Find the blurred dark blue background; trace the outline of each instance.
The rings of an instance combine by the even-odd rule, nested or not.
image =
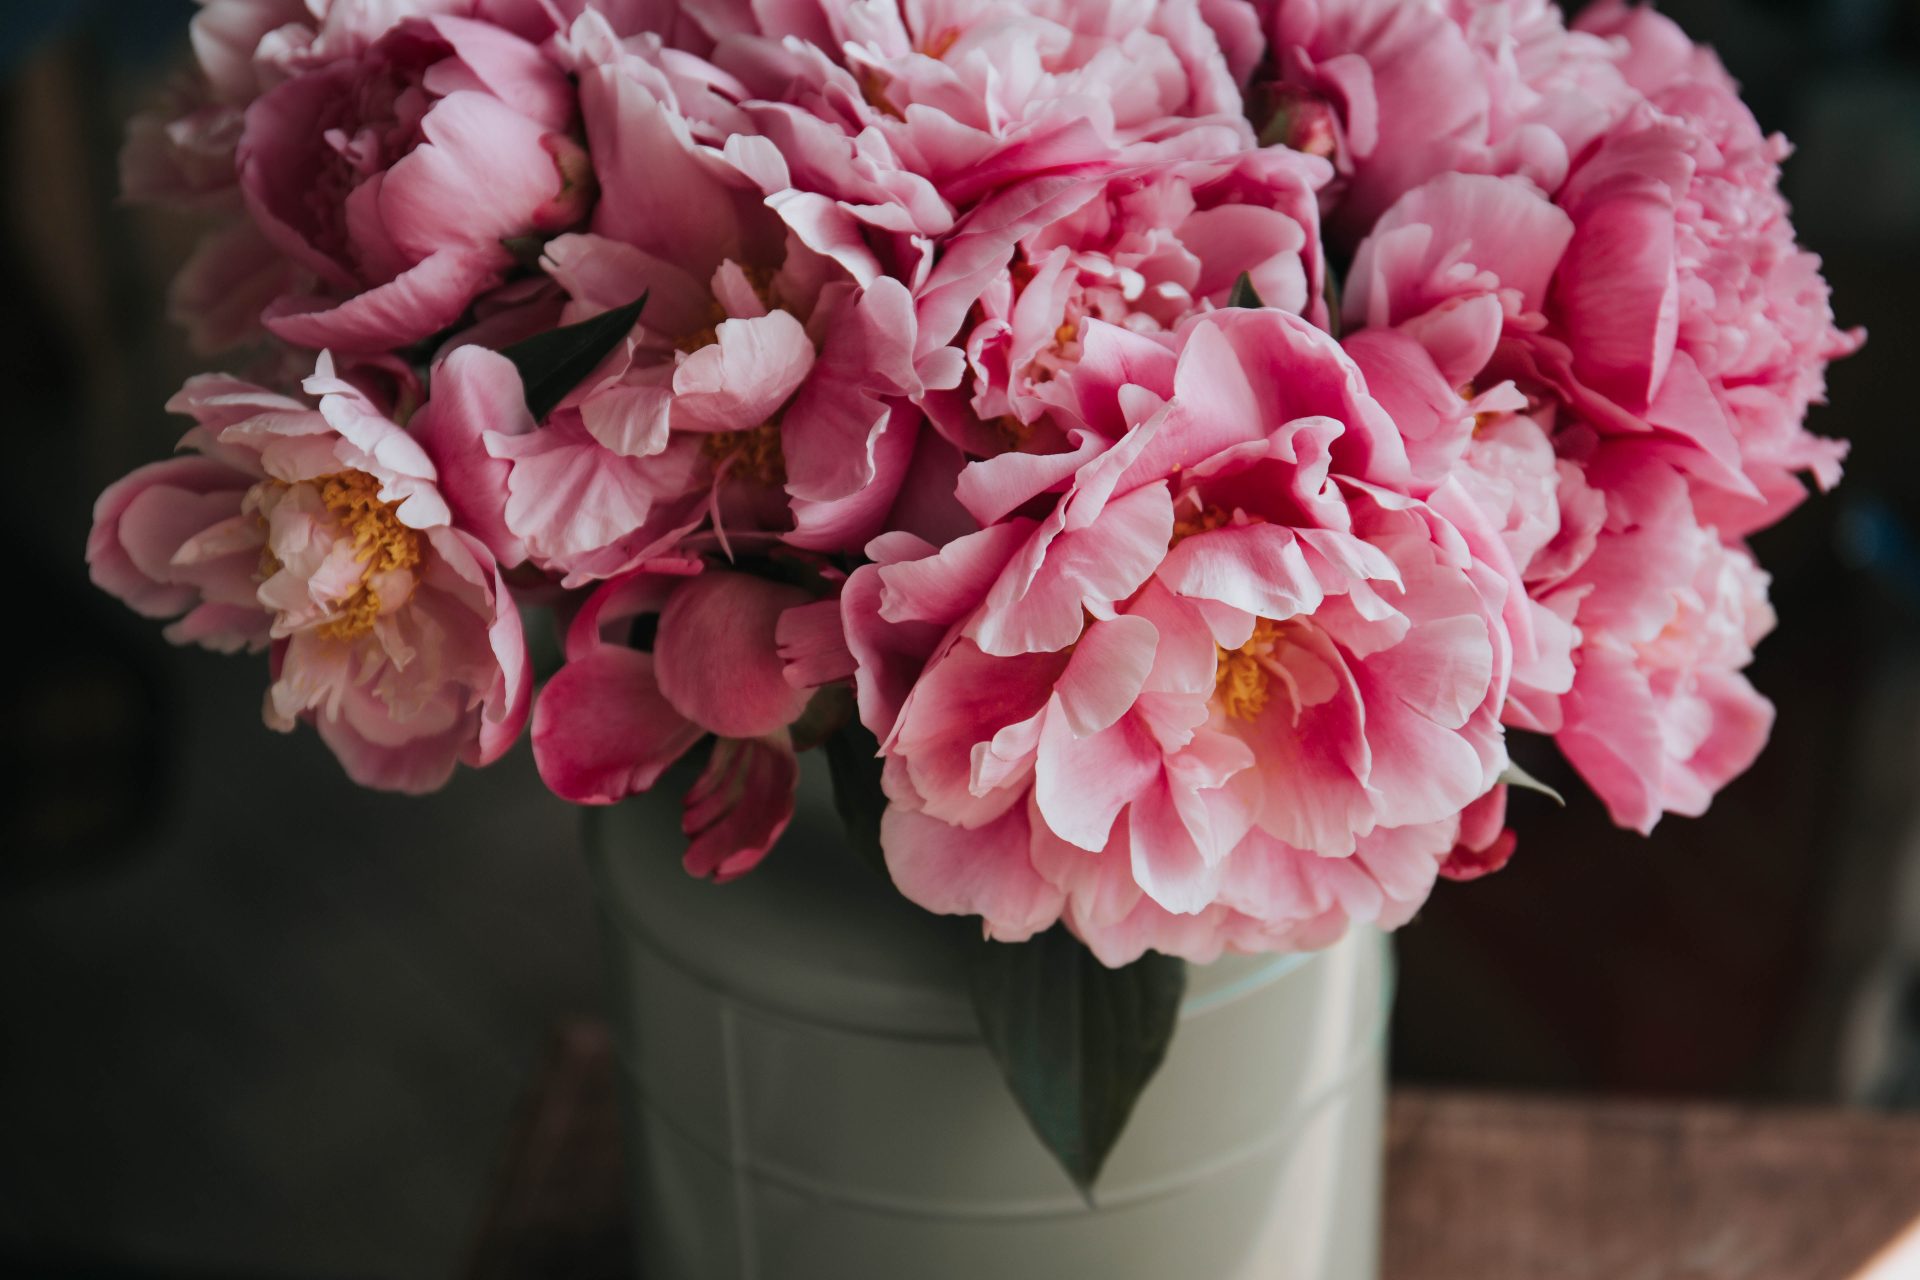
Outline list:
[[[125,117],[155,96],[184,55],[188,2],[106,0],[0,6],[0,351],[9,422],[0,531],[22,562],[6,615],[17,655],[0,710],[0,1266],[116,1267],[138,1275],[433,1276],[457,1267],[522,1084],[553,1018],[597,1006],[597,954],[572,813],[541,790],[524,755],[419,802],[354,790],[310,735],[273,736],[258,725],[263,675],[254,663],[168,649],[153,628],[88,589],[80,557],[93,495],[117,474],[167,451],[179,430],[159,406],[196,363],[161,319],[164,283],[191,243],[191,224],[115,203],[114,156]],[[1703,821],[1668,820],[1651,841],[1614,831],[1551,758],[1527,763],[1573,798],[1566,812],[1519,800],[1520,855],[1500,877],[1443,891],[1403,937],[1395,1068],[1405,1078],[1490,1085],[1920,1104],[1920,452],[1909,371],[1920,328],[1920,17],[1897,0],[1697,0],[1663,7],[1723,53],[1763,121],[1800,144],[1788,178],[1804,240],[1826,257],[1841,320],[1873,331],[1865,353],[1837,368],[1815,428],[1856,441],[1847,484],[1760,541],[1782,619],[1753,673],[1781,710],[1773,748]]]

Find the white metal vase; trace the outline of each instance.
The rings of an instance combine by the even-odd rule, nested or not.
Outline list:
[[[592,816],[587,841],[606,934],[640,1276],[647,1280],[1055,1280],[1376,1280],[1384,1098],[1384,1042],[1392,963],[1383,937],[1360,931],[1326,952],[1300,957],[1238,957],[1191,969],[1177,1033],[1087,1205],[1030,1129],[977,1030],[960,958],[947,929],[900,897],[848,850],[821,771],[808,768],[793,829],[753,874],[723,887],[691,879],[680,869],[676,807],[665,789]]]

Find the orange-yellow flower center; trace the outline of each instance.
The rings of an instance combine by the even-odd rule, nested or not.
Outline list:
[[[959,27],[950,27],[924,41],[919,50],[924,56],[936,60],[942,59],[960,39],[962,33]]]
[[[1285,623],[1259,618],[1247,643],[1232,651],[1217,645],[1214,702],[1216,707],[1232,719],[1253,720],[1265,709],[1270,696],[1270,682],[1275,651],[1284,641]]]
[[[703,445],[706,454],[717,464],[729,464],[729,476],[753,480],[769,487],[784,486],[786,475],[778,420],[748,430],[715,432],[706,436]]]
[[[1232,521],[1232,515],[1216,506],[1206,505],[1177,516],[1174,523],[1170,546],[1175,546],[1187,538],[1202,533],[1210,532],[1226,526]]]
[[[419,532],[402,524],[395,513],[398,504],[379,500],[379,481],[363,472],[349,471],[315,479],[322,501],[344,534],[352,540],[355,561],[361,565],[361,579],[356,591],[341,603],[335,616],[318,630],[326,638],[352,639],[371,630],[383,607],[376,581],[386,574],[416,568],[422,561],[422,538]]]
[[[1270,696],[1269,683],[1278,668],[1275,652],[1285,643],[1286,623],[1259,617],[1247,642],[1233,650],[1217,645],[1214,705],[1230,718],[1253,720],[1265,709]],[[1212,504],[1199,505],[1194,495],[1184,500],[1192,505],[1175,519],[1170,547],[1190,537],[1234,524],[1237,515]],[[1238,513],[1242,522],[1258,519]]]

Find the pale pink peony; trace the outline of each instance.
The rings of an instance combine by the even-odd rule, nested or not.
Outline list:
[[[1331,154],[1346,179],[1327,220],[1337,234],[1351,244],[1401,195],[1435,176],[1448,173],[1521,174],[1550,192],[1563,182],[1573,158],[1633,99],[1607,43],[1591,34],[1566,31],[1558,7],[1546,0],[1253,0],[1268,39],[1267,59],[1250,96],[1265,139]]]
[[[532,737],[540,775],[558,795],[581,804],[608,804],[653,787],[664,772],[709,733],[717,737],[707,767],[685,794],[683,828],[691,841],[684,860],[690,873],[726,880],[747,872],[769,851],[791,820],[799,771],[789,727],[804,711],[809,695],[787,682],[775,635],[782,614],[810,600],[800,589],[731,571],[703,571],[698,559],[659,559],[602,585],[588,599],[567,631],[566,664],[543,688],[534,711]],[[656,615],[659,623],[651,652],[626,643],[637,615]]]
[[[168,637],[226,651],[271,646],[274,676],[264,717],[277,730],[310,720],[356,782],[385,789],[423,793],[444,784],[457,762],[489,764],[513,744],[526,717],[532,685],[519,619],[493,558],[479,540],[452,524],[431,463],[414,441],[323,358],[305,388],[319,407],[219,375],[195,377],[168,406],[199,422],[182,443],[195,454],[149,465],[105,491],[97,506],[87,555],[95,583],[149,616],[179,616]]]
[[[1279,311],[1224,311],[1188,323],[1174,350],[1095,320],[1067,381],[1075,416],[1069,455],[1008,454],[974,465],[961,490],[985,528],[937,548],[899,534],[877,541],[842,597],[864,720],[883,740],[890,805],[882,832],[889,865],[902,892],[932,910],[982,915],[994,936],[1021,938],[1063,916],[1106,962],[1121,964],[1149,946],[1203,960],[1220,952],[1325,945],[1352,919],[1401,924],[1423,900],[1456,837],[1459,812],[1493,786],[1506,762],[1498,716],[1510,662],[1499,618],[1502,584],[1433,509],[1370,484],[1369,474],[1402,465],[1392,424],[1331,338]],[[1061,485],[1043,517],[1008,514]]]
[[[1476,547],[1529,601],[1507,617],[1516,655],[1507,723],[1552,734],[1622,824],[1647,831],[1663,812],[1697,814],[1763,745],[1772,712],[1739,674],[1771,620],[1764,580],[1737,538],[1780,517],[1806,493],[1797,473],[1810,472],[1823,488],[1837,480],[1845,445],[1804,431],[1805,410],[1819,395],[1826,362],[1859,342],[1835,329],[1816,260],[1797,248],[1777,184],[1784,143],[1762,137],[1717,61],[1649,12],[1605,5],[1582,25],[1615,38],[1626,77],[1650,98],[1619,116],[1580,158],[1553,199],[1525,180],[1448,173],[1406,193],[1380,219],[1356,255],[1344,298],[1349,348],[1407,435],[1416,484],[1455,449],[1454,475],[1485,524],[1452,512]],[[1475,414],[1463,433],[1456,406],[1470,397]],[[1510,380],[1520,400],[1486,401]],[[1484,551],[1492,530],[1506,554]]]
[[[1737,534],[1774,522],[1805,495],[1795,475],[1810,472],[1823,490],[1838,481],[1846,443],[1814,436],[1803,427],[1808,407],[1823,400],[1826,363],[1857,349],[1864,335],[1837,330],[1818,258],[1797,245],[1787,206],[1777,190],[1787,141],[1763,134],[1716,57],[1652,10],[1607,1],[1582,14],[1581,28],[1612,36],[1626,46],[1625,73],[1650,104],[1620,123],[1573,176],[1562,200],[1578,227],[1556,286],[1557,309],[1578,387],[1605,400],[1593,417],[1613,410],[1663,426],[1685,413],[1688,433],[1734,476],[1707,465],[1685,464],[1705,488],[1698,496],[1723,532]]]
[[[1738,485],[1739,471],[1719,464],[1710,395],[1638,421],[1610,409],[1567,372],[1560,271],[1584,232],[1579,222],[1520,180],[1451,174],[1416,189],[1392,208],[1357,254],[1346,300],[1347,344],[1406,429],[1414,461],[1455,453],[1448,482],[1467,498],[1466,509],[1439,503],[1508,585],[1505,623],[1515,651],[1505,719],[1512,727],[1550,733],[1621,824],[1648,831],[1664,811],[1699,814],[1713,793],[1749,764],[1763,742],[1771,713],[1737,674],[1768,624],[1763,581],[1740,575],[1752,561],[1703,524],[1686,478],[1716,473]],[[1436,414],[1443,430],[1421,427],[1408,388],[1426,385],[1428,401],[1454,405]],[[1616,302],[1631,307],[1630,281],[1615,281]],[[1500,376],[1498,398],[1474,388]],[[1474,410],[1461,430],[1458,407]]]
[[[1231,72],[1196,0],[932,0],[928,3],[818,1],[761,8],[715,56],[745,82],[754,100],[746,104],[760,131],[774,139],[796,175],[796,185],[844,202],[841,215],[820,207],[816,226],[871,224],[938,235],[951,214],[1024,177],[1082,171],[1125,154],[1144,156],[1160,143],[1190,158],[1228,154],[1251,142]],[[816,164],[854,181],[885,185],[892,210],[858,208],[874,199],[856,201],[852,184],[833,191],[813,178]],[[843,157],[850,141],[865,163],[850,171]]]
[[[1663,811],[1698,816],[1718,790],[1749,767],[1766,742],[1773,709],[1740,674],[1775,618],[1767,599],[1768,578],[1745,549],[1699,522],[1683,475],[1631,439],[1604,441],[1573,429],[1560,446],[1581,461],[1580,480],[1604,501],[1605,516],[1583,561],[1531,588],[1548,607],[1568,614],[1581,634],[1574,685],[1563,702],[1555,740],[1621,825],[1649,832]]]
[[[283,296],[270,307],[265,322],[276,335],[300,345],[376,352],[414,343],[454,324],[480,294],[502,283],[517,261],[507,241],[564,230],[582,220],[594,195],[586,153],[571,134],[578,113],[568,78],[532,45],[502,28],[466,18],[430,17],[404,20],[359,52],[306,70],[269,90],[248,107],[235,161],[249,213],[269,241],[317,282],[314,293]]]
[[[1463,391],[1512,377],[1530,397],[1557,402],[1607,435],[1633,435],[1689,474],[1706,519],[1731,536],[1775,521],[1805,494],[1795,474],[1810,471],[1823,488],[1837,481],[1844,443],[1816,438],[1803,428],[1807,406],[1819,397],[1827,360],[1852,350],[1860,339],[1835,330],[1816,259],[1798,248],[1776,185],[1784,143],[1763,138],[1710,57],[1688,46],[1695,78],[1674,82],[1624,115],[1583,155],[1554,199],[1523,179],[1448,173],[1409,191],[1382,215],[1356,253],[1343,301],[1347,327],[1400,336],[1354,336],[1349,349],[1375,374],[1363,344],[1418,343],[1441,376],[1438,382]],[[1671,36],[1672,27],[1640,10],[1630,28]],[[1416,414],[1406,419],[1410,438],[1422,434]]]
[[[1025,220],[1008,226],[982,213],[952,237],[926,294],[938,300],[956,264],[982,259],[992,271],[961,336],[972,376],[958,392],[929,398],[929,408],[944,430],[976,453],[996,453],[1012,439],[1032,448],[1031,431],[1044,417],[1056,378],[1079,358],[1081,324],[1090,318],[1143,334],[1168,336],[1188,317],[1225,304],[1237,280],[1245,273],[1264,303],[1325,323],[1324,279],[1315,193],[1331,174],[1324,162],[1279,147],[1215,161],[1171,161],[1122,169],[1061,186]]]

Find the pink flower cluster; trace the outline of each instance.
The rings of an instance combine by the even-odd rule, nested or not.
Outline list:
[[[1761,133],[1717,60],[1652,11],[1603,0],[1570,28],[1546,0],[206,0],[192,30],[201,73],[172,114],[136,122],[123,162],[129,193],[211,212],[215,226],[176,284],[173,308],[203,348],[241,352],[256,372],[194,378],[169,407],[195,420],[180,457],[141,469],[102,495],[88,555],[97,582],[189,643],[270,651],[269,725],[312,724],[363,784],[419,792],[502,755],[528,721],[540,775],[564,798],[601,805],[651,787],[696,748],[706,763],[684,797],[691,872],[735,877],[770,851],[792,815],[800,751],[860,731],[878,753],[886,866],[909,899],[1015,941],[1063,921],[1104,961],[1323,947],[1352,924],[1401,925],[1444,875],[1472,879],[1504,863],[1509,732],[1549,735],[1623,826],[1699,812],[1762,748],[1772,709],[1740,673],[1771,624],[1766,578],[1742,540],[1838,477],[1845,446],[1804,429],[1828,361],[1853,350],[1776,188],[1786,143]],[[644,300],[638,320],[536,418],[515,344]],[[565,659],[535,697],[521,610],[556,613]]]

